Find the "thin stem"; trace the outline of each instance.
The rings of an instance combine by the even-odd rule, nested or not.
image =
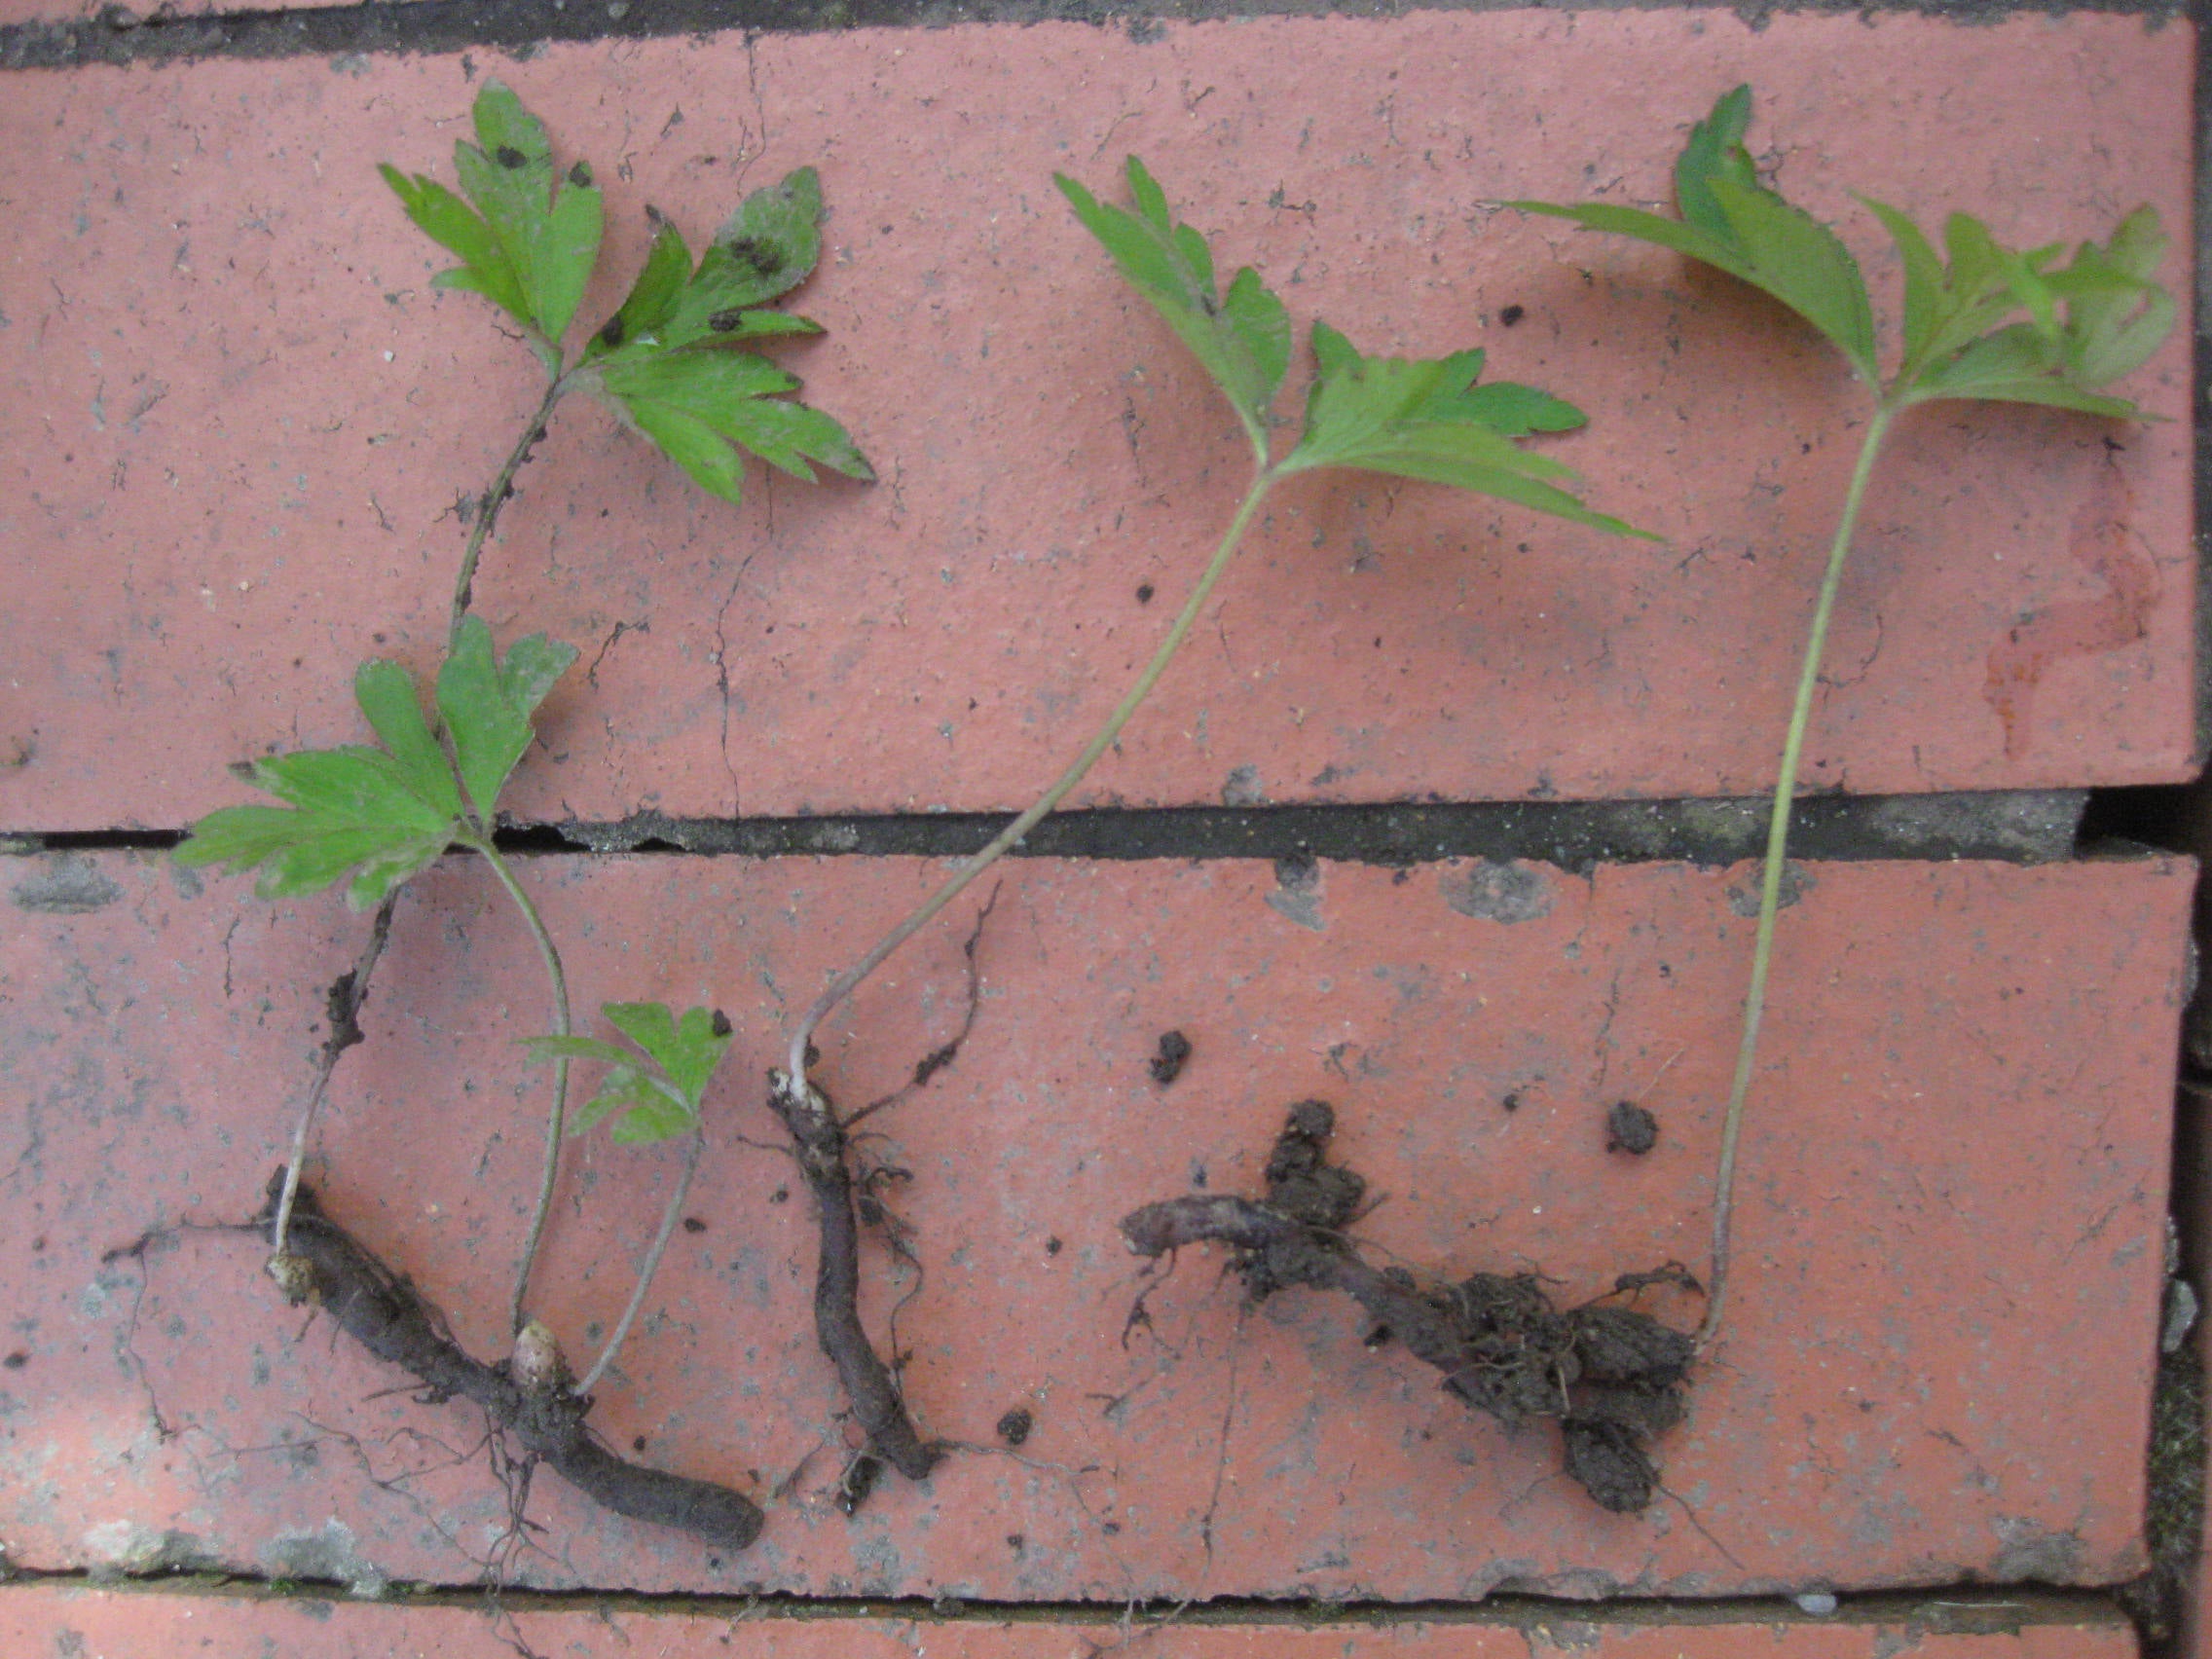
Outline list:
[[[1897,407],[1884,399],[1869,422],[1848,488],[1810,626],[1770,811],[1751,972],[1745,1004],[1739,1050],[1723,1124],[1716,1180],[1709,1300],[1696,1341],[1702,1349],[1718,1335],[1724,1308],[1730,1260],[1734,1173],[1744,1110],[1754,1069],[1784,874],[1794,793],[1803,744],[1818,685],[1826,634],[1867,482]]]
[[[532,1222],[517,1272],[510,1307],[511,1329],[520,1331],[525,1323],[523,1309],[531,1272],[549,1218],[565,1124],[570,1061],[565,1055],[554,1057],[553,1100],[548,1116],[541,1181]],[[553,992],[553,1036],[568,1037],[571,1031],[569,994],[561,959],[539,912],[487,834],[472,833],[461,843],[482,855],[522,914],[539,953]]]
[[[471,604],[474,579],[481,550],[496,523],[516,475],[535,444],[545,435],[545,426],[557,402],[569,387],[567,378],[559,373],[557,363],[544,396],[486,495],[479,503],[458,572],[449,618],[449,645],[456,638]]]
[[[1156,684],[1185,640],[1278,473],[1267,468],[1259,471],[1192,594],[1142,674],[1093,737],[1051,787],[853,966],[833,979],[806,1012],[792,1037],[785,1082],[796,1099],[807,1098],[806,1055],[814,1032],[824,1018],[892,954],[1049,815],[1107,751]]]
[[[288,1231],[297,1197],[311,1130],[327,1091],[338,1059],[346,1051],[363,1040],[356,1015],[366,1001],[369,979],[387,940],[398,891],[396,887],[386,896],[375,914],[368,939],[353,967],[329,986],[326,996],[327,1034],[316,1058],[315,1075],[296,1127],[271,1230],[272,1256],[285,1257]]]
[[[694,1129],[676,1190],[667,1204],[659,1230],[641,1268],[630,1301],[602,1352],[583,1378],[574,1385],[573,1392],[579,1396],[587,1396],[608,1370],[636,1319],[682,1212],[705,1144],[703,1130]]]

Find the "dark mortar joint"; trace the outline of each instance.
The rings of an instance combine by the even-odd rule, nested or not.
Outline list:
[[[1580,874],[1606,864],[1677,863],[1717,866],[1758,857],[1764,846],[1767,802],[1751,798],[1594,802],[1553,801],[1090,810],[1059,813],[1035,828],[1015,856],[1104,861],[1262,859],[1300,867],[1321,860],[1397,868],[1453,859],[1539,862]],[[2017,864],[2056,863],[2075,857],[2087,791],[2045,791],[1877,796],[1810,795],[1795,805],[1791,849],[1798,860],[1827,862],[1976,860]],[[646,810],[616,822],[508,826],[497,835],[500,850],[520,854],[640,853],[778,857],[831,856],[955,858],[977,852],[1007,821],[998,813],[721,819],[680,818]],[[0,833],[0,852],[168,851],[183,839],[181,832],[131,830]],[[2106,792],[2094,849],[2103,853],[2180,844],[2153,834],[2132,797],[2182,792]]]
[[[1583,874],[1601,865],[1665,862],[1722,865],[1759,856],[1764,844],[1767,802],[1754,798],[1611,802],[1548,801],[1210,808],[1103,809],[1058,813],[1034,829],[1015,856],[1087,860],[1257,859],[1304,864],[1321,860],[1402,867],[1454,858],[1539,862]],[[2072,858],[2086,793],[2078,790],[1881,796],[1812,795],[1796,803],[1792,846],[1796,858],[1818,861],[1972,859],[2032,865]],[[681,819],[647,811],[617,822],[522,828],[501,831],[501,849],[522,852],[674,852],[750,856],[962,857],[979,850],[1006,822],[1002,814],[794,817],[731,820]]]
[[[160,63],[210,57],[351,59],[368,54],[424,55],[489,48],[527,57],[544,43],[673,37],[719,32],[808,33],[889,27],[930,28],[983,22],[1071,21],[1123,30],[1141,45],[1161,38],[1164,22],[1272,16],[1396,17],[1408,11],[1484,11],[1525,9],[1530,0],[1198,0],[1132,7],[1102,0],[374,0],[367,4],[300,11],[245,10],[187,16],[113,3],[90,18],[23,23],[0,29],[0,69],[52,69],[92,64]],[[2187,16],[2187,0],[1893,0],[1873,5],[1842,0],[1742,0],[1735,11],[1753,29],[1777,14],[1913,14],[1971,23],[2029,14],[2109,13],[2165,18]],[[1582,10],[1677,10],[1677,0],[1577,0]]]

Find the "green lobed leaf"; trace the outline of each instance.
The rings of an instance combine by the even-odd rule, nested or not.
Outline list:
[[[845,428],[830,417],[789,396],[800,383],[756,353],[728,349],[759,338],[820,333],[818,323],[762,306],[802,282],[820,261],[822,199],[818,174],[806,166],[747,198],[692,270],[682,239],[664,226],[630,298],[585,350],[597,387],[634,425],[708,492],[735,503],[743,494],[743,452],[812,483],[818,463],[862,481],[873,481],[873,470]]]
[[[696,1116],[682,1105],[655,1091],[641,1098],[610,1131],[610,1139],[618,1144],[633,1145],[652,1144],[689,1132],[697,1126]]]
[[[1743,141],[1751,116],[1751,89],[1742,85],[1719,98],[1707,120],[1695,126],[1675,169],[1679,220],[1605,203],[1561,204],[1523,200],[1507,205],[1571,220],[1592,229],[1627,235],[1702,261],[1757,287],[1796,313],[1831,341],[1870,385],[1879,385],[1870,302],[1855,259],[1829,229],[1760,183]]]
[[[1903,344],[1907,363],[1923,354],[1943,313],[1949,288],[1943,264],[1917,224],[1899,209],[1862,195],[1859,200],[1881,221],[1897,246],[1904,274]]]
[[[1771,191],[1717,177],[1708,186],[1727,216],[1743,253],[1745,278],[1803,316],[1839,348],[1870,386],[1880,385],[1870,300],[1855,257],[1828,228]]]
[[[803,480],[814,482],[811,461],[865,482],[874,478],[871,467],[840,424],[824,413],[780,395],[797,388],[798,381],[775,365],[750,352],[676,351],[609,363],[602,373],[605,389],[621,403],[639,426],[707,489],[735,500],[741,489],[742,468],[730,446],[735,444]]]
[[[1584,424],[1580,411],[1536,389],[1501,382],[1486,388],[1472,386],[1485,360],[1479,350],[1425,360],[1362,356],[1345,336],[1318,320],[1311,331],[1317,371],[1309,394],[1305,432],[1277,470],[1283,474],[1321,467],[1354,468],[1469,489],[1611,533],[1644,535],[1616,518],[1594,512],[1556,481],[1572,479],[1571,471],[1557,461],[1518,447],[1514,439],[1534,430],[1567,430]]]
[[[743,496],[743,461],[736,449],[701,421],[669,406],[645,399],[623,400],[625,412],[638,428],[705,490],[735,504]]]
[[[595,1038],[544,1036],[526,1040],[533,1060],[566,1057],[606,1062],[609,1067],[597,1093],[571,1119],[571,1134],[582,1133],[618,1112],[624,1114],[610,1134],[617,1143],[638,1144],[665,1139],[696,1128],[703,1092],[732,1040],[731,1024],[718,1012],[694,1007],[678,1018],[664,1003],[604,1003],[601,1014],[642,1051],[643,1056]]]
[[[632,1112],[656,1103],[671,1104],[662,1088],[641,1074],[633,1065],[623,1064],[611,1068],[603,1079],[599,1090],[575,1109],[571,1118],[569,1131],[571,1136],[585,1133],[617,1112]]]
[[[695,1113],[709,1082],[733,1037],[730,1022],[717,1012],[702,1008],[687,1009],[679,1020],[666,1004],[654,1003],[608,1003],[601,1012],[658,1065],[685,1102]]]
[[[2083,243],[2067,266],[2055,266],[2060,244],[2022,251],[2007,248],[1971,215],[1953,213],[1946,225],[1947,267],[1938,276],[1932,323],[1916,342],[1908,332],[1908,356],[1897,379],[1897,390],[1908,403],[1949,398],[2037,403],[2119,419],[2147,419],[2132,401],[2099,394],[2098,388],[2140,367],[2170,330],[2175,316],[2172,299],[2152,277],[2165,244],[2155,211],[2141,207],[2116,227],[2111,244]],[[2025,311],[2028,320],[2008,322]]]
[[[380,164],[380,173],[398,196],[409,218],[437,243],[463,260],[461,268],[438,274],[433,285],[474,291],[493,301],[527,328],[534,323],[519,276],[498,240],[481,216],[446,187],[423,175],[404,175],[391,166]]]
[[[389,751],[410,791],[450,821],[460,818],[462,808],[451,763],[424,719],[414,679],[400,664],[385,659],[372,659],[355,671],[355,698],[371,726]]]
[[[2107,245],[2084,243],[2065,275],[2075,279],[2077,293],[2069,302],[2067,362],[2070,377],[2080,386],[2093,387],[2111,383],[2144,364],[2174,326],[2177,313],[2172,295],[2151,279],[2165,254],[2169,242],[2155,209],[2144,204],[2122,219]]]
[[[1201,233],[1172,220],[1163,192],[1137,157],[1130,156],[1125,166],[1134,213],[1100,203],[1082,185],[1066,175],[1053,176],[1081,221],[1102,244],[1131,285],[1150,302],[1216,382],[1238,415],[1264,461],[1267,453],[1270,410],[1289,361],[1290,332],[1286,309],[1249,267],[1237,271],[1226,300],[1218,293],[1211,252]]]
[[[756,306],[794,289],[811,275],[819,260],[823,198],[817,169],[806,166],[788,174],[775,185],[750,194],[715,238],[707,258],[714,263],[714,280],[723,283],[721,305]]]
[[[496,655],[490,630],[480,617],[464,617],[437,682],[436,700],[454,748],[457,768],[470,802],[485,830],[493,828],[498,795],[532,739],[532,715],[577,655],[574,648],[535,634],[515,642],[502,664]]]
[[[671,317],[693,270],[688,247],[677,226],[655,216],[659,228],[643,268],[619,310],[594,335],[583,352],[584,361],[631,343],[657,343],[658,334]]]
[[[463,189],[491,231],[518,283],[527,308],[527,319],[549,342],[557,344],[573,315],[595,265],[603,228],[603,203],[581,162],[566,177],[557,176],[544,128],[501,82],[488,80],[472,106],[478,143],[456,142],[456,167]]]
[[[253,763],[252,782],[289,805],[222,808],[200,821],[173,855],[183,866],[219,865],[233,872],[259,867],[256,891],[267,899],[316,893],[350,875],[347,902],[358,911],[379,903],[392,889],[440,857],[460,830],[460,796],[450,768],[425,725],[413,682],[397,664],[371,661],[356,674],[355,692],[364,714],[390,750],[354,745],[265,758]]]

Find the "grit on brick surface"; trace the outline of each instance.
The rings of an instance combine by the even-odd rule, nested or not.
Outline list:
[[[1132,1641],[1113,1626],[1038,1620],[1007,1625],[984,1620],[838,1619],[799,1622],[711,1613],[599,1609],[521,1610],[498,1617],[455,1606],[373,1606],[325,1602],[278,1604],[136,1593],[0,1588],[0,1631],[25,1658],[143,1651],[150,1639],[176,1656],[241,1653],[249,1643],[272,1644],[290,1659],[395,1659],[432,1653],[462,1659],[507,1659],[518,1641],[546,1659],[648,1650],[664,1659],[1086,1659],[1118,1646],[1191,1659],[1539,1659],[1554,1651],[1597,1659],[1678,1659],[1688,1642],[1707,1659],[2129,1659],[2130,1633],[2117,1619],[2046,1606],[2030,1607],[2016,1629],[1969,1633],[1943,1629],[1937,1608],[1842,1624],[1767,1621],[1724,1614],[1702,1616],[1689,1631],[1596,1621],[1408,1623],[1319,1630],[1287,1622],[1230,1627],[1183,1624],[1157,1638],[1140,1625]]]
[[[44,165],[12,172],[0,373],[0,571],[15,597],[0,619],[0,824],[22,829],[173,827],[235,795],[222,766],[276,744],[350,738],[350,670],[380,651],[425,666],[439,644],[467,497],[485,487],[535,398],[531,360],[475,296],[430,290],[440,260],[371,171],[379,158],[446,176],[475,86],[504,76],[608,189],[610,270],[586,313],[610,308],[643,247],[647,203],[701,240],[747,190],[815,165],[831,209],[824,269],[795,301],[830,332],[780,351],[874,459],[879,485],[754,480],[742,508],[710,500],[582,398],[564,406],[501,523],[478,599],[501,636],[542,628],[584,648],[512,806],[533,818],[1014,807],[1058,767],[1160,638],[1244,484],[1235,424],[1161,323],[1127,292],[1050,183],[1055,167],[1119,200],[1122,157],[1140,152],[1229,264],[1256,262],[1304,326],[1321,315],[1374,352],[1488,346],[1493,374],[1536,382],[1587,407],[1592,427],[1544,446],[1584,472],[1591,500],[1666,535],[1665,545],[1623,542],[1431,487],[1325,477],[1283,489],[1172,674],[1084,796],[1135,803],[1671,795],[1764,788],[1811,594],[1865,408],[1838,361],[1768,303],[1667,256],[1494,207],[1506,196],[1661,203],[1685,126],[1740,78],[1759,92],[1751,144],[1795,199],[1841,224],[1894,317],[1895,264],[1852,188],[1937,221],[1964,205],[2022,243],[2099,233],[2142,198],[2187,224],[2193,36],[2186,24],[2088,14],[1957,26],[1932,18],[1624,11],[1004,27],[562,45],[535,54],[238,62],[18,77],[0,132]],[[2173,424],[2129,429],[2024,408],[1916,411],[1877,477],[1838,620],[1806,776],[1866,792],[2172,780],[2191,768],[2188,350],[2182,333],[2127,387]],[[2186,236],[2164,276],[2188,293]]]
[[[1579,1596],[1999,1581],[2110,1583],[2140,1570],[2144,1428],[2162,1266],[2166,1119],[2192,870],[2185,862],[1817,866],[1785,918],[1765,1068],[1745,1148],[1741,1259],[1729,1331],[1659,1457],[1671,1494],[1638,1517],[1605,1515],[1557,1473],[1555,1431],[1474,1419],[1396,1347],[1368,1350],[1349,1304],[1290,1291],[1248,1313],[1207,1251],[1190,1251],[1124,1341],[1140,1275],[1113,1228],[1136,1204],[1193,1190],[1250,1194],[1287,1103],[1319,1094],[1341,1111],[1340,1151],[1383,1199],[1356,1230],[1383,1257],[1442,1272],[1542,1271],[1563,1302],[1603,1293],[1617,1272],[1704,1258],[1714,1146],[1749,938],[1749,869],[1508,866],[1014,865],[979,944],[979,1015],[955,1064],[869,1127],[924,1279],[869,1247],[863,1308],[880,1337],[897,1287],[907,1394],[926,1432],[963,1444],[924,1489],[889,1480],[851,1520],[831,1500],[850,1431],[807,1321],[815,1235],[806,1204],[759,1094],[790,1011],[936,872],[915,861],[529,860],[583,1010],[610,998],[719,1003],[740,1035],[709,1104],[711,1149],[684,1231],[594,1419],[613,1446],[754,1492],[770,1511],[760,1542],[734,1559],[591,1510],[541,1475],[517,1576],[546,1586],[1045,1599],[1159,1596],[1478,1597],[1503,1586]],[[13,862],[0,1067],[24,1138],[0,1150],[0,1293],[13,1346],[0,1379],[0,1537],[33,1568],[199,1567],[355,1582],[472,1579],[507,1514],[467,1409],[409,1402],[396,1374],[276,1301],[246,1234],[187,1230],[131,1258],[102,1259],[145,1229],[245,1216],[289,1134],[325,982],[364,926],[330,901],[273,905],[133,855]],[[437,1299],[473,1351],[494,1355],[536,1161],[545,1082],[512,1048],[546,1019],[529,945],[484,870],[459,859],[409,888],[311,1171],[334,1215]],[[538,1295],[541,1312],[579,1356],[618,1308],[677,1158],[573,1142]],[[880,1096],[960,1024],[967,909],[918,941],[826,1032],[822,1079],[847,1107]],[[1641,1161],[1605,1151],[1605,1109],[1626,1097],[1658,1115],[1660,1144]],[[1184,1077],[1162,1090],[1145,1064],[1168,1027],[1196,1045]],[[993,1424],[1014,1405],[1036,1418],[1018,1456],[995,1445]],[[1687,1323],[1696,1301],[1668,1290],[1644,1306]]]

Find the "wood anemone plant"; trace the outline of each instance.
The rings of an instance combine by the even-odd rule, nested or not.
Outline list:
[[[1831,230],[1762,183],[1743,141],[1751,117],[1751,89],[1742,85],[1720,98],[1705,121],[1694,126],[1674,171],[1678,219],[1607,203],[1512,202],[1509,205],[1657,244],[1750,283],[1795,313],[1841,351],[1872,399],[1809,622],[1771,802],[1752,960],[1719,1153],[1709,1298],[1699,1345],[1716,1338],[1725,1308],[1738,1142],[1756,1057],[1788,841],[1791,806],[1833,608],[1869,478],[1897,421],[1919,404],[1954,400],[2039,404],[2121,422],[2152,419],[2134,403],[2102,390],[2141,366],[2164,340],[2176,317],[2173,300],[2152,277],[2168,244],[2155,210],[2141,205],[2119,222],[2108,240],[2014,249],[2000,242],[1982,221],[1960,211],[1946,219],[1941,255],[1911,218],[1895,207],[1862,197],[1898,246],[1904,281],[1901,350],[1894,372],[1883,374],[1871,301],[1856,259]]]
[[[479,555],[555,407],[571,391],[589,389],[715,496],[738,500],[747,452],[811,483],[815,463],[865,481],[873,474],[842,425],[792,397],[798,381],[748,348],[763,339],[819,333],[818,325],[771,305],[808,277],[820,258],[821,190],[811,167],[749,197],[695,262],[677,228],[648,208],[655,234],[646,261],[618,311],[570,354],[563,344],[599,260],[603,203],[586,163],[558,167],[544,128],[502,84],[488,81],[473,103],[474,138],[455,146],[461,195],[427,177],[381,169],[414,223],[461,261],[433,285],[480,294],[517,326],[548,376],[542,398],[477,504],[452,591],[445,658],[436,673],[431,719],[413,675],[397,661],[370,660],[354,675],[355,699],[378,742],[270,756],[240,769],[244,779],[285,804],[227,806],[199,821],[175,854],[179,864],[258,869],[262,898],[308,896],[344,881],[350,907],[377,911],[360,957],[328,990],[326,1038],[266,1216],[271,1272],[291,1302],[315,1301],[374,1355],[411,1370],[431,1398],[469,1397],[525,1449],[603,1503],[632,1517],[683,1528],[732,1549],[752,1541],[761,1516],[740,1493],[624,1463],[588,1439],[583,1416],[637,1317],[686,1198],[699,1156],[701,1096],[732,1035],[727,1019],[706,1010],[612,1002],[604,1013],[636,1051],[573,1034],[567,976],[552,936],[498,838],[500,794],[535,737],[535,716],[577,652],[537,633],[514,641],[501,658],[486,622],[469,612]],[[325,1216],[300,1176],[338,1057],[363,1038],[358,1019],[402,884],[456,849],[475,855],[518,909],[548,976],[553,1032],[531,1046],[553,1069],[540,1184],[509,1298],[513,1358],[486,1367],[453,1345],[431,1302]],[[551,1213],[564,1136],[619,1112],[612,1137],[628,1144],[689,1136],[683,1168],[621,1318],[581,1380],[571,1376],[549,1330],[527,1313],[532,1273]],[[575,1059],[608,1064],[601,1091],[569,1124],[569,1068]]]
[[[1055,179],[1084,225],[1096,237],[1121,272],[1211,376],[1250,442],[1254,469],[1248,488],[1180,610],[1126,694],[1050,787],[820,994],[791,1031],[786,1065],[773,1079],[771,1102],[800,1148],[825,1219],[824,1274],[837,1271],[828,1241],[850,1235],[848,1185],[829,1173],[844,1157],[836,1109],[807,1076],[813,1036],[823,1020],[886,960],[1051,814],[1109,750],[1166,671],[1274,488],[1299,475],[1330,468],[1363,471],[1472,491],[1609,533],[1644,535],[1585,505],[1567,487],[1574,475],[1564,464],[1523,445],[1533,436],[1570,431],[1586,424],[1582,412],[1542,390],[1507,382],[1480,383],[1486,353],[1475,349],[1425,359],[1364,356],[1346,336],[1316,319],[1309,334],[1314,364],[1298,441],[1278,453],[1274,405],[1291,359],[1291,328],[1285,306],[1251,268],[1239,269],[1222,291],[1211,247],[1200,232],[1174,220],[1162,190],[1138,158],[1125,166],[1131,209],[1105,204],[1071,177]],[[880,1454],[910,1476],[926,1472],[931,1458],[899,1403],[882,1363],[861,1336],[848,1290],[832,1291],[826,1275],[818,1301],[823,1338]]]

